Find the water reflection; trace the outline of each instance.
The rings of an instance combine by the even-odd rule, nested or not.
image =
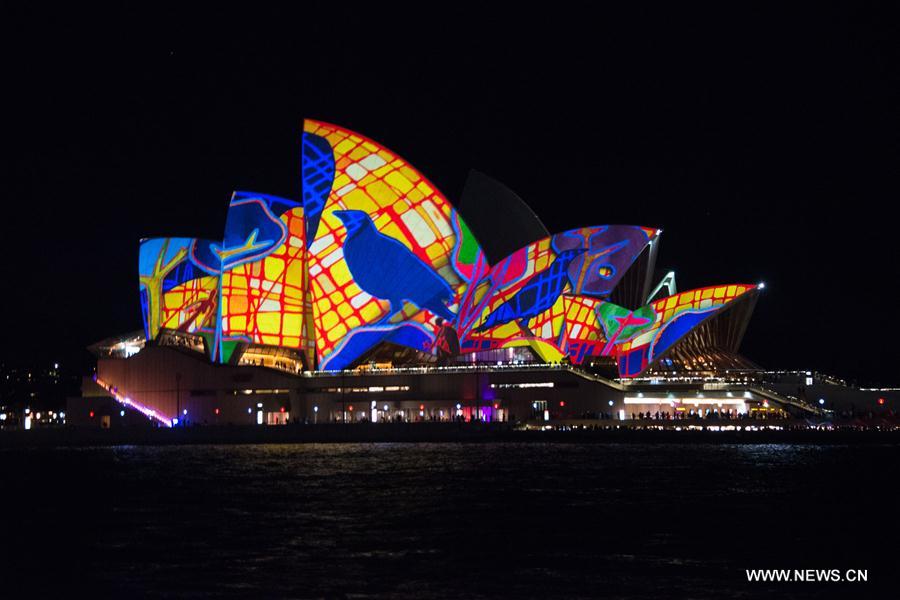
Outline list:
[[[661,588],[673,595],[690,590],[695,598],[763,592],[766,587],[745,588],[742,569],[759,566],[874,566],[880,559],[877,541],[898,532],[892,519],[873,527],[837,527],[862,498],[880,498],[887,506],[897,498],[890,482],[898,476],[897,448],[878,446],[579,444],[326,444],[314,445],[142,447],[0,451],[7,513],[19,516],[10,527],[3,563],[20,582],[72,592],[73,586],[114,597],[142,595],[249,597],[389,597],[393,598],[588,597],[604,594],[659,598]]]

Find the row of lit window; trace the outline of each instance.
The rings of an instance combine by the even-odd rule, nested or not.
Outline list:
[[[339,387],[333,388],[324,388],[316,391],[322,392],[337,393],[377,393],[386,392],[409,391],[411,386],[405,385],[401,386],[373,386],[365,387],[343,388]]]
[[[491,384],[490,387],[494,389],[507,389],[514,388],[512,389],[527,388],[553,388],[555,384],[552,382],[528,382],[524,383],[513,383]]]

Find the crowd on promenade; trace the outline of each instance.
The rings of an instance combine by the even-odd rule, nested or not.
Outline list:
[[[750,420],[783,419],[789,416],[785,413],[778,411],[765,412],[757,411],[747,413],[730,410],[708,409],[704,410],[639,412],[630,414],[631,420],[651,420],[674,421],[699,420],[735,420],[739,421]],[[620,420],[619,416],[613,413],[598,413],[586,412],[581,415],[581,419],[608,420]]]

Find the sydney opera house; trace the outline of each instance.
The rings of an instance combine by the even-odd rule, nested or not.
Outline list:
[[[112,398],[134,414],[159,425],[346,421],[628,419],[634,414],[727,415],[808,410],[805,402],[765,389],[745,375],[757,367],[737,352],[762,286],[754,283],[726,283],[677,292],[672,273],[657,279],[654,271],[661,230],[641,225],[593,225],[551,234],[521,199],[495,180],[473,171],[456,206],[414,167],[379,143],[336,125],[307,119],[302,138],[302,193],[292,199],[245,191],[232,194],[222,239],[175,237],[142,239],[138,254],[140,302],[145,329],[92,345],[97,360],[95,397]],[[95,416],[88,400],[81,411]]]

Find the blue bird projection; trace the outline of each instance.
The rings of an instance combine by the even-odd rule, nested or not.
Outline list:
[[[559,253],[549,267],[526,283],[516,294],[489,314],[483,323],[474,329],[475,332],[481,332],[517,319],[523,328],[528,329],[528,321],[552,307],[562,293],[568,281],[567,271],[570,263],[587,250],[584,248],[566,250]]]
[[[453,321],[455,316],[446,305],[453,297],[453,292],[447,282],[416,256],[401,242],[379,232],[368,214],[358,210],[336,210],[333,214],[341,220],[348,232],[343,247],[344,259],[354,280],[363,291],[374,297],[390,303],[389,312],[379,321],[384,324],[397,312],[402,310],[404,299],[449,321]]]
[[[248,191],[234,191],[228,207],[224,235],[214,240],[182,237],[141,240],[139,257],[140,297],[148,342],[164,328],[202,334],[211,361],[239,364],[243,353],[261,347],[281,347],[309,368],[332,371],[353,368],[365,361],[451,363],[464,354],[467,364],[494,360],[502,349],[521,347],[542,361],[568,359],[577,364],[594,355],[614,358],[624,378],[644,372],[714,313],[704,302],[726,303],[754,287],[749,285],[719,286],[679,296],[677,309],[664,320],[654,307],[661,299],[631,311],[609,301],[628,270],[639,260],[641,273],[633,273],[621,297],[628,306],[643,304],[648,269],[652,270],[661,229],[627,225],[583,226],[551,235],[521,199],[497,182],[465,188],[462,205],[473,205],[463,215],[420,171],[378,142],[339,126],[309,119],[303,124],[300,159],[302,188],[297,201]]]

